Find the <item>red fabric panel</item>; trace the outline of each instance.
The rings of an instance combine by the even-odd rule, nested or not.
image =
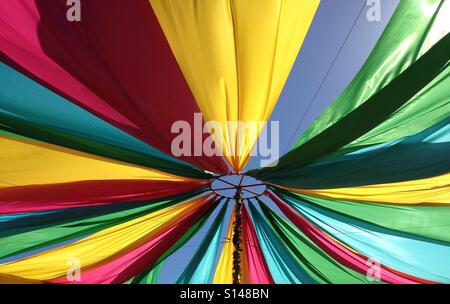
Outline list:
[[[98,181],[85,181],[69,183],[41,185],[24,186],[0,189],[0,214],[40,211],[56,209],[109,204],[118,202],[156,199],[198,189],[205,185],[205,182],[195,181],[188,181],[178,182],[170,181],[124,180],[102,180]]]
[[[268,267],[265,260],[263,253],[259,244],[256,232],[249,214],[247,208],[243,205],[242,212],[242,233],[243,249],[245,253],[246,261],[247,265],[245,265],[246,269],[245,274],[247,276],[244,283],[253,284],[275,284],[271,275]]]
[[[131,1],[111,0],[81,1],[81,22],[69,22],[66,17],[68,7],[65,0],[50,1],[46,0],[27,1],[23,0],[14,1],[0,1],[0,59],[56,92],[109,122],[165,153],[171,155],[171,142],[176,134],[171,134],[171,127],[174,122],[180,120],[188,121],[193,126],[194,112],[200,112],[159,25],[148,0],[135,0]],[[188,156],[180,158],[206,170],[223,174],[228,173],[228,167],[221,157]]]

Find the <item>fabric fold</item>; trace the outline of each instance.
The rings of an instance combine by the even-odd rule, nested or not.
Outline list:
[[[47,88],[167,155],[173,156],[171,144],[176,135],[170,131],[176,121],[184,121],[194,127],[194,116],[199,110],[149,4],[147,0],[137,0],[125,6],[121,0],[109,1],[107,10],[101,1],[91,1],[83,3],[82,10],[83,18],[74,24],[66,19],[67,5],[65,0],[51,1],[39,0],[35,1],[19,0],[12,3],[0,3],[0,25],[2,29],[0,36],[0,60],[43,85]],[[184,154],[181,159],[208,171],[225,174],[230,171],[221,157],[195,156]],[[207,134],[200,133],[201,138]]]

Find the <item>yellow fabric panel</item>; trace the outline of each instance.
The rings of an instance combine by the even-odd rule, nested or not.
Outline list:
[[[75,258],[79,259],[82,270],[99,265],[109,260],[115,256],[133,249],[158,235],[169,227],[181,217],[189,213],[198,208],[203,204],[208,203],[203,196],[190,201],[160,210],[139,218],[105,229],[69,245],[57,248],[20,260],[3,264],[0,264],[0,273],[3,275],[11,275],[31,280],[48,280],[58,278],[66,275],[70,268],[67,264],[70,258]]]
[[[230,220],[226,236],[226,240],[223,247],[222,251],[215,273],[213,281],[214,284],[233,284],[233,279],[232,275],[233,273],[233,255],[234,247],[232,242],[233,234],[233,224],[235,219],[234,210],[231,214]]]
[[[183,181],[187,179],[158,171],[103,158],[69,149],[67,149],[44,143],[24,141],[5,137],[0,137],[0,188],[38,184],[60,183],[87,180],[132,179],[159,180]]]
[[[299,193],[313,195],[326,198],[347,200],[351,201],[372,202],[392,204],[418,204],[431,205],[450,204],[450,173],[430,178],[403,182],[382,184],[355,187],[331,189],[312,190],[288,189],[291,191]]]
[[[6,275],[0,274],[0,284],[40,284],[43,282],[39,281],[31,280],[9,275]]]
[[[206,121],[216,121],[221,123],[222,130],[213,136],[217,144],[223,148],[226,160],[239,173],[247,162],[251,151],[263,126],[259,123],[255,131],[247,134],[237,143],[238,128],[228,128],[226,121],[256,122],[266,122],[270,116],[305,37],[320,0],[216,0],[212,1],[196,0],[149,0],[175,56]]]

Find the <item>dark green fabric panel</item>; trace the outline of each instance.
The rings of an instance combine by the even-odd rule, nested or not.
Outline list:
[[[396,112],[381,123],[376,127],[344,147],[341,153],[345,153],[345,150],[354,150],[366,146],[374,145],[413,135],[433,126],[441,123],[449,118],[450,108],[450,101],[448,97],[448,88],[450,85],[450,66],[448,63],[447,66],[439,75],[422,90],[403,106],[399,108]]]
[[[439,124],[417,134],[397,141],[359,150],[346,155],[332,157],[298,168],[284,170],[282,174],[272,177],[269,181],[275,184],[300,189],[321,189],[340,188],[376,184],[392,183],[427,178],[447,173],[450,169],[450,117]]]

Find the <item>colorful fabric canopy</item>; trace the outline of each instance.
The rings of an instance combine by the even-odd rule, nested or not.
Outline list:
[[[110,0],[106,9],[102,1],[83,2],[81,22],[68,22],[66,1],[20,0],[0,3],[0,283],[102,283],[159,284],[174,255],[181,253],[186,263],[177,271],[174,283],[234,283],[235,261],[240,260],[239,282],[251,284],[378,283],[410,284],[450,283],[450,100],[448,90],[450,83],[450,2],[445,0],[401,1],[365,64],[341,95],[319,116],[275,166],[245,172],[245,165],[264,125],[248,132],[245,123],[268,121],[317,10],[321,10],[320,0],[238,0],[194,1],[135,0],[124,6],[121,0]],[[251,175],[268,186],[263,195],[244,199],[222,196],[211,188],[213,180],[232,172]],[[194,128],[188,138],[200,143],[211,135],[220,155],[206,156],[192,147],[192,154],[179,156],[172,153],[173,123],[183,121]],[[238,245],[234,237],[237,229],[242,234]],[[204,118],[195,122],[199,112]]]
[[[187,121],[193,125],[193,113],[199,112],[197,106],[148,2],[144,0],[137,0],[135,4],[125,7],[121,1],[112,1],[105,10],[104,4],[98,1],[83,3],[83,19],[75,25],[66,19],[67,1],[59,0],[55,3],[42,0],[35,1],[22,0],[0,4],[1,17],[0,22],[2,29],[0,37],[1,60],[24,73],[41,84],[106,121],[120,128],[166,154],[171,155],[171,141],[176,136],[169,131],[173,122],[179,120]],[[210,157],[185,157],[184,159],[207,170],[222,173],[228,173],[226,165],[220,158]]]

